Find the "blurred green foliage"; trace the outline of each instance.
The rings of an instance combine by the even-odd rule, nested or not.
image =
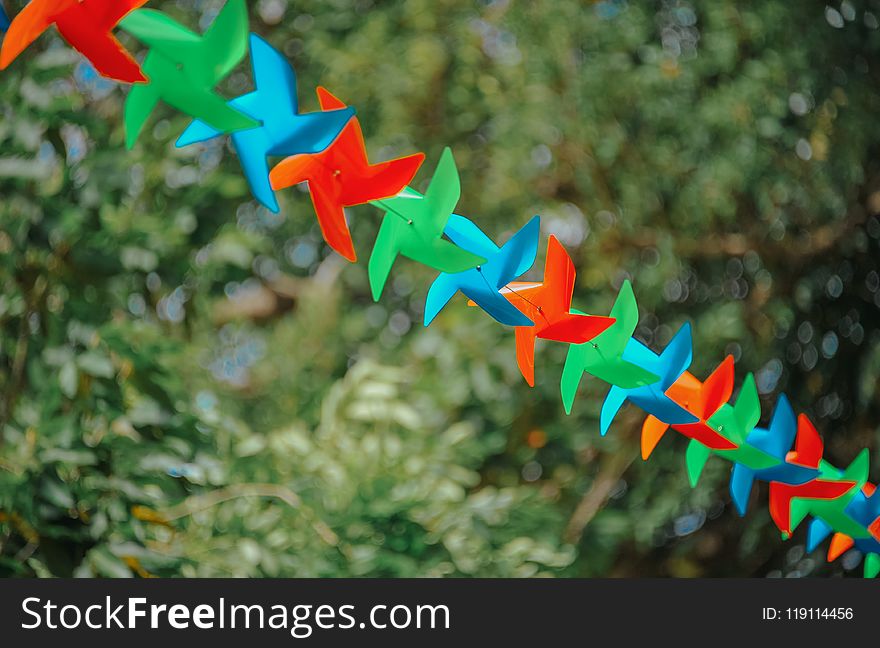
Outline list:
[[[120,116],[125,90],[97,79],[54,35],[42,37],[0,80],[0,573],[47,576],[268,576],[795,575],[839,573],[855,568],[857,555],[823,567],[820,553],[804,556],[803,531],[784,544],[770,522],[760,488],[744,521],[734,514],[726,490],[727,465],[713,459],[698,489],[687,488],[681,439],[666,439],[647,464],[638,459],[639,412],[625,410],[605,440],[596,431],[604,386],[586,379],[573,416],[565,417],[557,391],[564,346],[539,343],[536,389],[528,389],[515,368],[512,333],[457,300],[426,330],[419,323],[431,272],[402,260],[380,304],[371,304],[364,263],[348,266],[323,246],[308,198],[296,189],[282,194],[283,214],[271,215],[251,201],[234,155],[222,140],[177,151],[172,144],[187,120],[162,106],[133,152],[124,151]],[[729,352],[737,358],[739,378],[755,370],[767,415],[781,390],[818,423],[832,461],[845,466],[861,447],[877,448],[880,419],[880,119],[880,2],[791,3],[779,1],[535,2],[442,0],[262,0],[252,3],[252,27],[287,54],[298,69],[302,108],[318,109],[312,88],[320,83],[357,109],[375,159],[424,150],[430,159],[416,183],[422,187],[443,146],[452,145],[464,179],[460,212],[503,241],[534,214],[568,246],[579,268],[576,306],[604,314],[624,278],[632,278],[643,313],[637,337],[660,349],[684,320],[695,325],[695,374],[704,376]],[[150,3],[192,27],[208,24],[220,1],[180,0]],[[348,212],[361,260],[367,259],[380,214],[366,205]],[[231,97],[250,87],[245,62],[222,89]]]

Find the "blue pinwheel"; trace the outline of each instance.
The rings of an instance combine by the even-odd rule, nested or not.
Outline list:
[[[424,325],[428,326],[456,292],[460,291],[500,323],[511,326],[530,326],[534,323],[498,291],[532,268],[536,257],[540,228],[540,218],[535,216],[505,244],[500,248],[469,219],[453,213],[444,229],[444,234],[454,243],[461,248],[485,258],[485,262],[475,268],[456,273],[443,273],[434,281],[427,295],[424,319]]]
[[[657,354],[634,338],[630,339],[624,351],[622,359],[660,377],[659,381],[646,385],[628,389],[616,386],[611,387],[602,406],[600,416],[600,433],[605,436],[616,414],[626,401],[630,401],[649,414],[670,425],[697,422],[697,418],[665,395],[666,390],[684,373],[691,364],[693,352],[691,326],[686,323],[679,330],[661,354]]]
[[[759,469],[754,469],[736,461],[733,466],[730,484],[730,492],[734,503],[740,515],[745,515],[754,480],[759,479],[766,482],[777,482],[793,485],[804,484],[819,475],[818,465],[822,447],[819,440],[819,451],[812,462],[802,457],[799,462],[787,461],[788,453],[794,442],[796,447],[804,445],[803,437],[807,435],[814,436],[813,443],[819,438],[812,424],[804,417],[798,422],[787,397],[783,394],[779,398],[768,429],[755,427],[746,437],[746,444],[778,459],[779,463],[770,467]],[[810,465],[805,465],[804,461],[808,461]]]
[[[281,54],[259,36],[250,34],[250,47],[256,90],[227,102],[229,106],[260,122],[260,126],[232,133],[231,137],[245,174],[255,198],[274,213],[280,211],[277,199],[270,183],[267,157],[318,153],[326,149],[336,138],[356,112],[350,107],[334,110],[302,114],[298,112],[295,71]],[[180,147],[218,137],[223,134],[203,121],[194,120],[175,143]]]

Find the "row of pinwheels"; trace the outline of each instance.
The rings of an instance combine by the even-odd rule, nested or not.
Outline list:
[[[534,386],[536,338],[570,344],[560,387],[566,412],[570,413],[584,372],[611,384],[600,414],[601,434],[606,434],[618,410],[628,400],[648,413],[642,429],[642,454],[646,460],[669,427],[690,439],[685,460],[691,484],[695,486],[705,463],[714,454],[733,463],[729,492],[740,514],[745,514],[755,479],[768,482],[771,517],[786,537],[809,516],[808,546],[811,550],[833,533],[828,560],[855,546],[865,555],[865,576],[872,577],[880,573],[880,492],[868,481],[869,457],[865,450],[843,471],[823,460],[824,445],[806,415],[796,416],[785,395],[780,396],[768,428],[758,427],[762,410],[753,376],[747,376],[733,404],[734,364],[730,356],[703,382],[688,372],[693,354],[690,326],[685,324],[659,355],[632,337],[639,314],[631,284],[625,282],[608,317],[589,315],[571,308],[576,268],[557,238],[549,237],[543,280],[539,283],[516,282],[536,261],[540,226],[536,216],[500,248],[471,221],[454,213],[460,194],[460,178],[450,149],[444,150],[424,196],[408,186],[424,161],[422,153],[371,165],[355,112],[323,88],[317,88],[320,112],[299,114],[294,70],[282,55],[257,35],[249,33],[245,0],[229,0],[203,35],[196,34],[160,12],[140,8],[147,0],[32,0],[11,23],[0,50],[0,67],[5,68],[51,24],[106,77],[133,85],[125,104],[126,145],[131,148],[160,99],[194,119],[176,142],[180,147],[229,134],[255,199],[272,211],[279,211],[275,191],[306,182],[326,243],[351,262],[357,258],[343,208],[370,202],[385,212],[367,268],[373,297],[378,301],[395,260],[401,254],[441,272],[428,291],[424,322],[426,327],[458,291],[501,323],[515,328],[517,362],[526,381]],[[223,99],[214,89],[249,52],[256,90],[231,100]],[[111,33],[118,25],[150,48],[140,66]],[[268,160],[274,156],[284,159],[270,170]]]

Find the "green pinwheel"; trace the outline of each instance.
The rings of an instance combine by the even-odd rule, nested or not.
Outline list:
[[[852,483],[846,492],[833,498],[822,499],[797,496],[797,490],[793,491],[794,495],[790,501],[790,520],[792,529],[796,528],[809,514],[820,520],[836,532],[856,539],[871,538],[870,531],[845,511],[854,498],[867,482],[870,465],[870,453],[865,448],[853,461],[844,472],[823,460],[819,466],[819,480]]]
[[[160,100],[223,133],[257,127],[260,123],[228,105],[226,99],[215,92],[214,88],[247,54],[248,19],[245,0],[229,0],[202,37],[160,12],[144,9],[132,12],[119,25],[151,48],[141,66],[150,83],[132,87],[125,104],[124,117],[127,148],[133,147],[149,116]]]
[[[736,445],[734,449],[720,450],[712,450],[695,439],[691,440],[686,451],[686,462],[689,479],[692,486],[696,486],[706,462],[711,455],[715,454],[730,461],[741,464],[753,470],[760,470],[770,468],[781,463],[780,459],[748,443],[746,438],[760,421],[761,413],[760,401],[753,373],[749,374],[744,381],[735,405],[724,404],[707,421],[708,426],[713,430]]]
[[[401,254],[413,260],[445,273],[457,273],[472,269],[486,262],[485,258],[467,251],[442,238],[446,226],[460,198],[460,178],[451,150],[445,148],[425,196],[407,187],[399,196],[370,203],[386,211],[368,265],[368,272],[373,298],[378,301],[397,256]]]
[[[628,280],[623,283],[609,316],[617,321],[588,343],[570,345],[561,379],[561,393],[567,412],[571,409],[582,375],[586,372],[603,381],[625,389],[630,389],[656,383],[660,377],[651,372],[623,359],[624,350],[629,342],[638,323],[638,309],[631,284]]]

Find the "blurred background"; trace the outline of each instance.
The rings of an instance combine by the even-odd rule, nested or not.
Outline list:
[[[283,191],[281,215],[256,206],[226,140],[178,150],[172,145],[188,121],[163,105],[132,152],[124,150],[121,111],[126,89],[102,80],[51,32],[0,76],[0,574],[8,576],[797,576],[860,575],[857,552],[825,565],[823,549],[806,554],[804,527],[785,543],[767,515],[766,485],[757,486],[747,517],[739,519],[727,494],[728,463],[713,458],[696,490],[686,484],[683,439],[669,433],[647,463],[638,456],[642,414],[631,407],[620,413],[607,438],[599,437],[597,414],[607,386],[585,376],[573,415],[565,416],[558,392],[565,345],[538,342],[536,389],[529,389],[516,369],[513,334],[457,297],[427,330],[420,323],[432,271],[399,260],[380,304],[370,299],[365,268],[382,213],[367,205],[348,212],[361,263],[349,265],[324,246],[306,192]],[[766,421],[780,392],[813,418],[825,440],[828,460],[845,467],[862,447],[871,447],[876,480],[880,431],[880,2],[688,1],[261,0],[249,3],[253,29],[283,51],[297,67],[302,110],[316,110],[318,83],[356,107],[375,161],[423,150],[429,157],[414,186],[423,189],[444,145],[453,147],[464,184],[459,209],[500,241],[535,216],[566,245],[578,267],[575,307],[606,314],[623,279],[632,278],[642,313],[637,337],[659,351],[684,321],[695,327],[694,373],[702,379],[729,353],[736,357],[738,382],[755,371]],[[223,2],[182,0],[150,2],[192,28],[206,28]],[[250,67],[245,61],[220,89],[230,98],[250,89]],[[12,14],[24,3],[4,2]]]

